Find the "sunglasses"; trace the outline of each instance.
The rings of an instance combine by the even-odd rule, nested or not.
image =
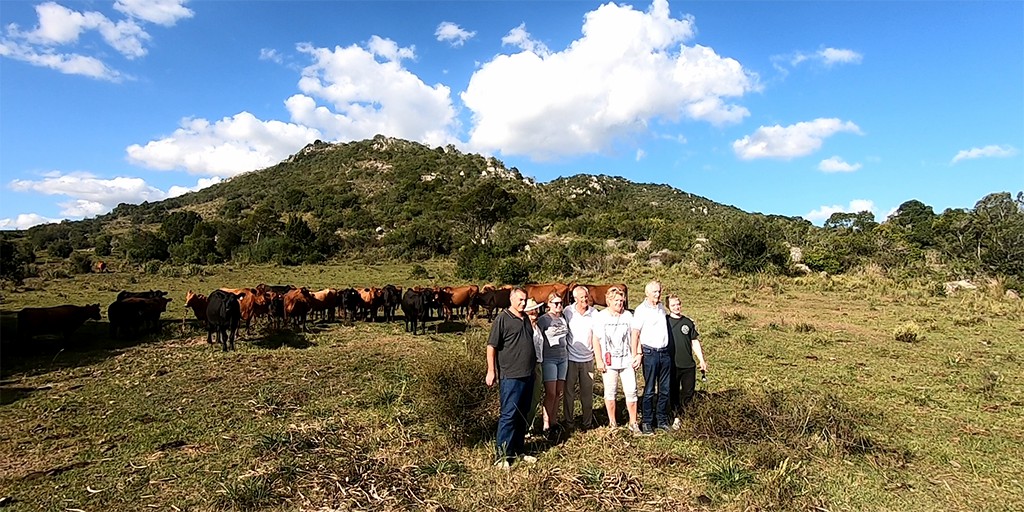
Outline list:
[[[554,306],[558,306],[562,305],[562,301],[553,301],[549,303]]]

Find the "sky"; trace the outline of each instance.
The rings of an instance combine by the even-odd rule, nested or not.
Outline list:
[[[345,142],[381,134],[493,156],[540,182],[581,173],[621,176],[635,182],[664,184],[751,212],[803,217],[819,225],[835,212],[871,211],[880,222],[911,198],[935,208],[970,208],[987,193],[1024,191],[1024,1],[665,1],[606,3],[582,1],[463,1],[3,0],[0,4],[0,229],[21,229],[47,222],[95,217],[121,204],[161,200],[276,164],[314,140]]]

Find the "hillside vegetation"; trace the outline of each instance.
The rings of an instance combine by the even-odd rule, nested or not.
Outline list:
[[[597,276],[633,265],[678,265],[718,274],[765,272],[773,274],[820,272],[839,274],[869,264],[894,275],[928,275],[942,279],[995,275],[1019,291],[1024,275],[1024,193],[997,192],[984,197],[971,209],[949,209],[937,215],[931,207],[911,198],[890,219],[880,224],[870,212],[836,213],[820,229],[803,219],[750,213],[663,185],[634,183],[619,177],[581,174],[539,184],[495,159],[461,152],[451,146],[432,148],[414,142],[379,136],[369,140],[337,144],[316,141],[277,165],[247,173],[199,191],[155,203],[121,204],[108,214],[93,219],[40,226],[21,232],[4,232],[1,256],[4,277],[16,280],[39,273],[38,256],[65,262],[67,274],[87,270],[95,259],[112,259],[154,271],[163,265],[199,265],[225,262],[297,264],[356,257],[369,261],[422,261],[437,257],[455,260],[462,278],[513,282],[569,276]]]

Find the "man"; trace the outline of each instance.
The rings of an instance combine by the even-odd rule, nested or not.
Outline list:
[[[665,309],[660,303],[661,283],[655,280],[648,283],[645,287],[645,300],[633,312],[632,343],[634,358],[633,368],[638,368],[642,365],[645,384],[642,402],[642,422],[641,431],[645,434],[653,434],[655,428],[666,430],[670,427],[669,395],[672,364],[668,343],[667,316]]]
[[[486,384],[489,388],[499,382],[500,406],[496,444],[498,459],[496,465],[507,468],[517,456],[523,453],[534,380],[534,370],[537,360],[531,324],[524,315],[527,299],[525,290],[516,287],[510,294],[510,306],[495,319],[488,339]]]
[[[569,327],[569,336],[567,342],[567,372],[564,386],[563,403],[564,424],[568,427],[573,425],[577,385],[579,389],[579,397],[582,415],[579,428],[584,429],[593,427],[594,352],[592,345],[592,325],[596,310],[593,306],[587,287],[579,286],[572,291],[575,303],[565,310],[564,314]]]
[[[681,298],[674,294],[669,294],[667,298],[669,313],[668,323],[669,327],[669,344],[673,358],[673,368],[670,389],[670,405],[677,416],[673,424],[673,429],[679,430],[681,423],[681,418],[685,408],[692,399],[695,391],[696,369],[698,365],[702,373],[706,372],[707,367],[697,329],[693,321],[682,314]],[[696,354],[697,361],[693,360]]]

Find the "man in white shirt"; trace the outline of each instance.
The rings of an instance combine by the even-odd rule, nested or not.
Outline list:
[[[575,303],[563,311],[569,327],[569,336],[567,348],[568,366],[563,398],[564,425],[569,426],[573,425],[576,396],[576,387],[578,384],[582,415],[578,428],[585,429],[593,427],[594,354],[592,344],[592,328],[594,315],[597,311],[592,305],[588,289],[579,285],[572,291]]]
[[[669,397],[672,362],[669,347],[667,320],[667,312],[660,303],[661,283],[655,280],[648,283],[645,288],[645,300],[633,311],[632,344],[634,358],[633,367],[638,369],[642,366],[645,384],[642,400],[642,422],[641,431],[645,434],[653,434],[655,428],[666,430],[671,426]]]

